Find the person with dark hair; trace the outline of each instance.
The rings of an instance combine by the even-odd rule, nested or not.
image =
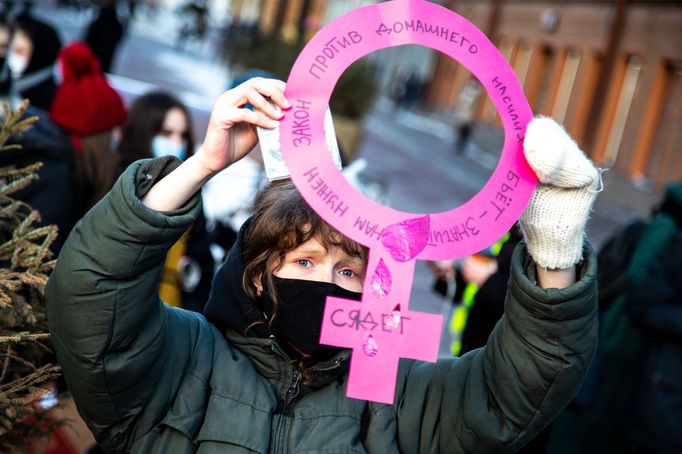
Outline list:
[[[202,148],[183,162],[171,156],[136,162],[127,168],[108,195],[81,220],[68,239],[46,288],[47,313],[54,347],[79,410],[106,452],[365,452],[372,453],[423,452],[515,452],[551,421],[576,393],[595,350],[597,327],[594,253],[583,241],[585,224],[600,183],[598,171],[557,123],[544,117],[532,121],[526,131],[523,150],[541,182],[520,222],[525,240],[514,253],[505,314],[485,346],[459,358],[448,358],[435,363],[401,360],[393,405],[346,397],[351,351],[323,345],[318,341],[326,297],[361,299],[368,253],[363,246],[341,235],[314,212],[289,180],[271,184],[258,199],[252,218],[242,226],[237,240],[216,277],[203,315],[161,304],[157,289],[167,250],[194,221],[201,208],[200,189],[214,175],[246,156],[259,141],[254,126],[273,129],[282,115],[266,98],[282,109],[291,109],[282,81],[255,78],[223,94],[215,103]]]
[[[124,169],[137,160],[170,156],[182,160],[189,158],[194,154],[194,139],[192,131],[192,119],[186,106],[174,96],[164,91],[154,91],[136,98],[129,107],[128,119],[123,126],[120,143],[118,149]],[[215,264],[210,250],[211,238],[207,230],[205,218],[202,211],[192,226],[173,246],[168,252],[159,287],[160,297],[165,303],[195,311],[201,311],[209,295]]]
[[[154,91],[138,97],[129,106],[128,121],[124,124],[118,150],[121,157],[122,171],[137,160],[171,155],[183,160],[193,155],[195,146],[192,130],[192,118],[186,106],[174,96],[164,91]]]
[[[17,18],[8,56],[7,63],[11,76],[10,91],[14,94],[29,100],[32,106],[49,111],[56,95],[57,84],[54,75],[55,65],[62,45],[58,34],[53,27],[31,16],[27,12]]]
[[[118,155],[112,145],[115,134],[126,118],[126,110],[122,99],[115,89],[111,87],[100,70],[98,62],[91,49],[85,43],[75,42],[63,49],[60,55],[60,63],[63,75],[63,80],[57,91],[50,113],[50,118],[70,136],[76,150],[76,168],[82,195],[83,213],[99,201],[109,190],[118,174],[119,164]]]

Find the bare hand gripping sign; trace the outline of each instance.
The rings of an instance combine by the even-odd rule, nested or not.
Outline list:
[[[280,123],[282,152],[296,187],[317,213],[340,232],[370,249],[362,302],[329,297],[326,304],[320,342],[324,344],[353,349],[347,393],[349,397],[387,403],[393,403],[399,357],[436,362],[442,323],[441,315],[411,311],[408,307],[416,259],[433,260],[455,259],[480,251],[501,237],[519,217],[530,199],[537,182],[523,155],[522,144],[527,123],[532,119],[532,113],[513,71],[495,47],[480,30],[456,13],[425,0],[394,0],[357,9],[331,23],[318,32],[299,55],[287,82],[286,97],[293,102],[293,108]],[[350,64],[375,50],[406,44],[417,44],[440,51],[466,66],[484,86],[501,116],[505,131],[505,140],[498,166],[480,192],[463,205],[446,212],[424,215],[400,212],[378,204],[366,198],[349,184],[335,165],[326,148],[323,122],[330,95],[339,77]]]

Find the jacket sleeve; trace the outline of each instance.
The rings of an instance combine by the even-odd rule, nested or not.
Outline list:
[[[163,213],[152,210],[143,205],[140,199],[155,181],[179,165],[177,160],[162,158],[157,160],[139,161],[131,165],[118,180],[111,191],[76,225],[62,250],[46,289],[47,314],[54,347],[68,386],[75,399],[81,414],[100,443],[116,452],[131,444],[136,433],[147,431],[163,417],[184,374],[194,347],[203,332],[202,317],[165,306],[158,297],[158,281],[167,250],[192,223],[200,209],[198,197],[191,199],[186,206],[173,212]],[[147,408],[153,400],[153,409]]]
[[[399,442],[402,452],[482,453],[495,452],[516,452],[544,427],[565,407],[578,391],[595,351],[598,327],[597,314],[596,257],[588,246],[584,252],[586,259],[579,268],[579,281],[566,289],[541,289],[534,283],[534,268],[522,243],[515,249],[510,281],[505,304],[505,316],[498,322],[485,347],[470,352],[462,357],[440,361],[436,364],[406,361],[401,364],[403,381],[397,384],[396,406]]]

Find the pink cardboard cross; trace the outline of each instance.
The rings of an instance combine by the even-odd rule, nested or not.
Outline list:
[[[390,227],[383,237],[384,247],[373,249],[369,258],[362,301],[358,302],[328,296],[323,320],[320,343],[353,349],[351,360],[347,393],[349,397],[387,403],[393,403],[399,357],[435,362],[439,347],[442,323],[442,315],[408,310],[410,290],[416,261],[411,256],[420,251],[403,249],[401,244],[389,241]],[[407,233],[413,246],[420,235],[428,234],[428,216],[418,220]]]
[[[298,190],[317,213],[342,234],[370,248],[362,302],[347,301],[337,298],[327,298],[320,343],[353,349],[347,393],[350,397],[388,403],[393,403],[398,365],[400,357],[429,361],[437,360],[442,321],[441,315],[421,313],[408,308],[416,260],[442,260],[463,257],[484,249],[508,231],[524,210],[535,188],[537,178],[525,161],[522,146],[526,126],[533,115],[512,68],[485,35],[472,24],[452,11],[425,0],[394,0],[356,9],[325,26],[306,45],[294,65],[287,83],[286,96],[294,104],[280,123],[280,142],[285,163]],[[473,73],[485,89],[500,115],[505,131],[505,141],[498,165],[483,188],[465,204],[450,211],[425,215],[399,212],[368,199],[348,183],[329,156],[324,133],[324,116],[336,81],[350,64],[377,49],[415,43],[437,50],[458,61]]]

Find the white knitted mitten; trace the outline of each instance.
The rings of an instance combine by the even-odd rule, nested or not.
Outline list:
[[[530,254],[538,266],[551,269],[562,269],[571,267],[581,260],[585,226],[593,203],[600,188],[600,172],[583,153],[562,127],[551,118],[539,117],[532,120],[527,127],[524,143],[524,150],[527,161],[538,177],[539,183],[529,204],[519,221]]]

